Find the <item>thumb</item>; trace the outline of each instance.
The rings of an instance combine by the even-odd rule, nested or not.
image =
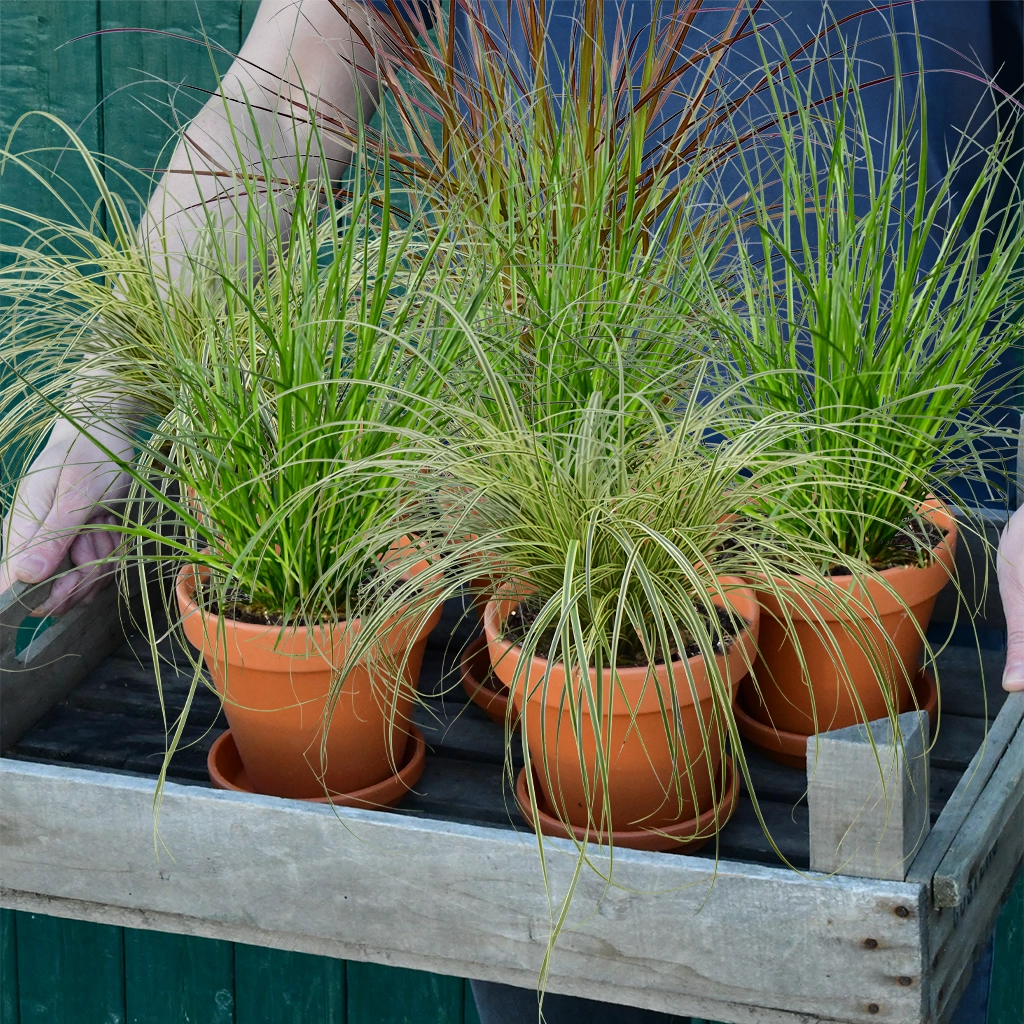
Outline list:
[[[997,573],[1001,598],[1007,625],[1007,646],[1006,661],[1002,684],[1006,690],[1024,690],[1024,516],[1024,507],[1015,512],[1000,538],[997,560]]]

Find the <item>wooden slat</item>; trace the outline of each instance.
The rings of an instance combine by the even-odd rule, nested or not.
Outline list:
[[[346,1024],[464,1024],[464,979],[442,975],[404,970],[370,963],[349,962],[347,969],[347,1011]],[[415,1007],[415,1018],[409,1015]]]
[[[0,912],[0,977],[3,981],[0,985],[0,1024],[19,1024],[19,1003],[17,969],[16,924],[16,911],[3,909]]]
[[[99,96],[99,39],[82,37],[98,29],[97,0],[3,0],[0,39],[0,137],[6,146],[9,133],[20,116],[29,111],[47,110],[78,130],[79,137],[91,151],[101,149],[102,116],[97,107]],[[22,210],[66,221],[70,219],[57,197],[25,174],[7,165],[2,183],[8,202]],[[56,164],[59,150],[67,146],[67,136],[50,122],[37,117],[24,123],[12,143],[15,152],[38,149],[33,158],[51,170]],[[98,194],[78,156],[66,152],[57,171],[71,185],[59,189],[60,197],[74,207],[78,201],[70,189],[78,189],[82,200],[75,212],[86,217]],[[18,452],[2,469],[6,479],[16,479]],[[5,237],[12,242],[18,237],[9,225],[4,225]]]
[[[907,874],[907,881],[931,886],[934,875],[962,826],[967,819],[1024,718],[1024,691],[1008,697],[982,745],[971,762],[924,843]]]
[[[20,912],[18,916],[18,969],[20,1024],[125,1024],[123,934],[121,929],[106,925]]]
[[[981,718],[995,718],[1007,695],[1001,684],[1005,659],[1005,650],[977,649],[969,630],[965,630],[962,636],[962,646],[947,646],[938,657],[938,680],[942,697],[942,716],[944,722],[949,714]]]
[[[184,1024],[189,1021],[204,1024],[236,1024],[234,1008],[234,948],[230,943],[127,928],[124,934],[126,1024]]]
[[[987,945],[1002,907],[1020,870],[1020,855],[1019,837],[1024,834],[1024,807],[1018,803],[1014,817],[1007,822],[1005,836],[1014,840],[1000,843],[994,847],[994,854],[965,904],[955,908],[929,907],[925,928],[929,967],[926,1000],[928,1019],[936,1024],[946,1024],[957,1005],[960,995],[970,979],[972,966]]]
[[[234,1024],[334,1024],[345,1020],[345,964],[337,959],[311,955],[300,952],[273,950],[239,943],[235,948],[235,987],[236,1003]]]
[[[994,1024],[998,1022],[1012,1022],[1015,1014],[1019,1016],[1024,1003],[1024,971],[1020,968],[1024,961],[1024,874],[1019,873],[1013,892],[1000,912],[995,930],[993,956],[993,968],[990,991],[989,1018]],[[1024,468],[1024,458],[1020,464]]]
[[[479,1013],[473,993],[471,983],[467,978],[464,982],[464,1024],[481,1024]]]
[[[210,96],[197,90],[216,90],[217,80],[213,65],[223,74],[232,59],[216,47],[237,53],[240,43],[241,0],[99,0],[99,22],[106,34],[99,37],[104,101],[104,150],[127,162],[129,168],[149,169],[166,166],[171,152],[168,144],[177,128],[191,121]],[[124,197],[136,219],[141,212],[135,193],[147,196],[153,172],[139,173],[120,166],[106,176],[108,185]],[[213,49],[209,51],[202,42],[204,29]],[[194,43],[175,36],[198,40]]]
[[[4,657],[2,664],[8,664],[12,658],[18,629],[23,620],[44,601],[52,585],[52,579],[33,585],[17,582],[8,590],[0,593],[0,656]]]
[[[1009,822],[1020,819],[1024,798],[1024,724],[1009,745],[951,844],[937,869],[932,883],[933,899],[936,906],[952,908],[959,907],[967,901],[994,855],[994,848],[1001,843],[1011,844],[1018,852],[1018,859],[1024,856],[1024,829],[1011,830]]]
[[[465,976],[534,986],[548,934],[549,913],[532,838],[511,832],[372,812],[350,811],[168,784],[161,807],[159,860],[153,844],[152,781],[1,760],[0,873],[6,905],[50,905],[51,912]],[[585,871],[553,963],[550,990],[732,1022],[877,1021],[906,1024],[924,1020],[921,1006],[923,885],[796,874],[790,870],[724,861],[717,865],[700,858],[622,850],[616,852],[614,888]],[[565,843],[551,842],[548,862],[553,893],[564,893],[574,865]]]
[[[892,723],[886,719],[807,737],[807,772],[810,837],[810,866],[815,870],[864,877],[904,880],[911,859],[930,828],[927,783],[928,718],[923,713],[909,712],[898,717],[900,743],[894,742]]]
[[[0,593],[0,670],[15,670],[20,662],[23,666],[32,656],[27,650],[16,656],[16,646],[21,625],[47,598],[55,580],[72,569],[70,556],[66,556],[52,577],[37,584],[27,584],[17,580],[7,591]],[[51,624],[29,643],[39,651],[37,642],[59,624]]]
[[[67,697],[80,680],[122,642],[125,632],[122,620],[130,617],[134,597],[125,608],[115,585],[100,592],[91,604],[77,606],[42,633],[16,658],[6,657],[0,673],[0,701],[4,709],[0,723],[0,750],[5,750],[14,744],[55,705]]]

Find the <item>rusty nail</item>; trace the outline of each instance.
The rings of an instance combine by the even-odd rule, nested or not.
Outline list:
[[[894,912],[898,917],[902,918],[906,918],[910,916],[910,912],[908,908],[902,905],[900,905],[895,907]]]
[[[867,1009],[870,1014],[876,1014],[880,1012],[879,1004],[874,1003],[869,1003]]]
[[[913,981],[912,977],[906,976],[900,976],[897,980],[899,985],[906,987],[912,985]]]
[[[863,946],[868,949],[874,949],[878,947],[878,941],[873,938],[866,938],[863,942]]]

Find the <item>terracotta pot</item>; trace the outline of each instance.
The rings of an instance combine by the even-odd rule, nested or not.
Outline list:
[[[715,803],[698,817],[677,822],[660,829],[645,829],[613,831],[611,838],[613,846],[652,851],[694,853],[699,850],[720,831],[732,816],[739,798],[739,773],[735,771],[732,759],[727,756],[724,763],[724,779]],[[568,827],[544,806],[543,795],[535,811],[531,806],[527,783],[527,767],[523,766],[516,778],[516,800],[521,814],[535,831],[539,828],[543,834],[560,838],[573,838],[580,842],[608,843],[608,837],[591,829],[575,825]],[[534,786],[539,789],[538,777],[534,771]]]
[[[486,636],[480,635],[466,647],[459,659],[459,668],[462,685],[466,695],[494,722],[504,728],[508,716],[509,688],[492,673]],[[514,732],[519,730],[518,720],[514,720]]]
[[[923,509],[928,519],[946,533],[943,541],[935,548],[932,564],[926,567],[907,566],[883,570],[875,578],[833,577],[820,583],[823,596],[831,586],[851,591],[858,604],[841,608],[831,607],[825,602],[795,602],[790,608],[795,636],[787,634],[779,602],[770,594],[759,595],[762,611],[758,659],[752,672],[760,689],[760,701],[755,695],[748,703],[748,710],[775,728],[790,733],[808,735],[888,716],[887,700],[900,708],[912,706],[912,684],[916,678],[923,645],[921,634],[927,627],[938,595],[952,576],[957,538],[956,522],[941,500],[929,499]],[[906,606],[892,596],[888,588],[900,596]],[[801,668],[800,653],[806,661],[806,672]],[[779,578],[780,589],[785,589],[786,581]]]
[[[748,677],[740,685],[733,711],[739,732],[765,755],[784,765],[802,770],[806,768],[806,757],[808,734],[786,732],[764,722],[766,713]],[[929,717],[930,735],[934,735],[938,714],[938,690],[934,677],[922,667],[914,680],[912,700],[898,709],[903,713],[919,710]]]
[[[256,792],[291,798],[323,797],[325,788],[343,794],[363,790],[393,776],[405,757],[413,701],[427,637],[440,618],[441,608],[436,608],[414,637],[410,625],[393,628],[371,666],[363,661],[352,670],[334,707],[326,740],[326,773],[320,777],[324,714],[335,665],[342,665],[352,635],[345,624],[339,624],[328,637],[321,628],[312,644],[308,628],[287,629],[250,624],[201,612],[194,599],[197,571],[190,565],[179,571],[176,588],[183,629],[191,644],[201,651],[218,693],[248,778]],[[401,680],[385,666],[390,661],[404,664]]]
[[[722,741],[725,729],[703,658],[699,656],[655,667],[657,687],[645,667],[619,668],[617,686],[611,687],[611,670],[603,671],[603,690],[611,704],[611,719],[596,724],[609,760],[607,803],[596,769],[596,726],[585,706],[581,718],[582,760],[579,755],[568,709],[559,707],[568,685],[562,665],[552,667],[546,699],[539,686],[547,661],[536,657],[511,695],[525,725],[531,758],[546,806],[574,827],[600,826],[602,806],[607,806],[613,832],[659,828],[706,815],[725,788]],[[758,631],[759,610],[752,592],[735,579],[722,578],[731,605],[749,625],[715,661],[733,696],[752,659]],[[489,603],[485,613],[485,629],[494,673],[510,688],[521,651],[498,636],[515,602],[506,599]],[[668,701],[673,690],[680,707],[673,754],[662,715],[658,691]],[[585,764],[591,797],[589,804],[580,760]],[[551,779],[544,774],[542,750],[545,754]],[[597,671],[590,669],[591,685],[596,685]],[[689,754],[690,767],[687,771],[683,747]]]

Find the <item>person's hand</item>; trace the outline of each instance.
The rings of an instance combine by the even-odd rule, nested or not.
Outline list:
[[[1003,687],[1008,690],[1024,690],[1024,507],[1020,507],[1011,517],[1001,536],[997,556],[997,571],[1000,593],[1007,625],[1007,646],[1006,665],[1003,678]]]
[[[89,438],[66,422],[59,421],[54,427],[50,439],[21,479],[10,513],[3,523],[4,558],[0,565],[0,594],[18,581],[37,584],[53,576],[69,555],[71,568],[56,579],[45,602],[33,611],[37,615],[60,615],[78,603],[88,603],[109,582],[116,564],[111,558],[120,541],[109,505],[126,496],[130,478],[113,463],[101,445],[124,460],[131,459],[132,449],[127,430],[117,424],[91,429]]]

